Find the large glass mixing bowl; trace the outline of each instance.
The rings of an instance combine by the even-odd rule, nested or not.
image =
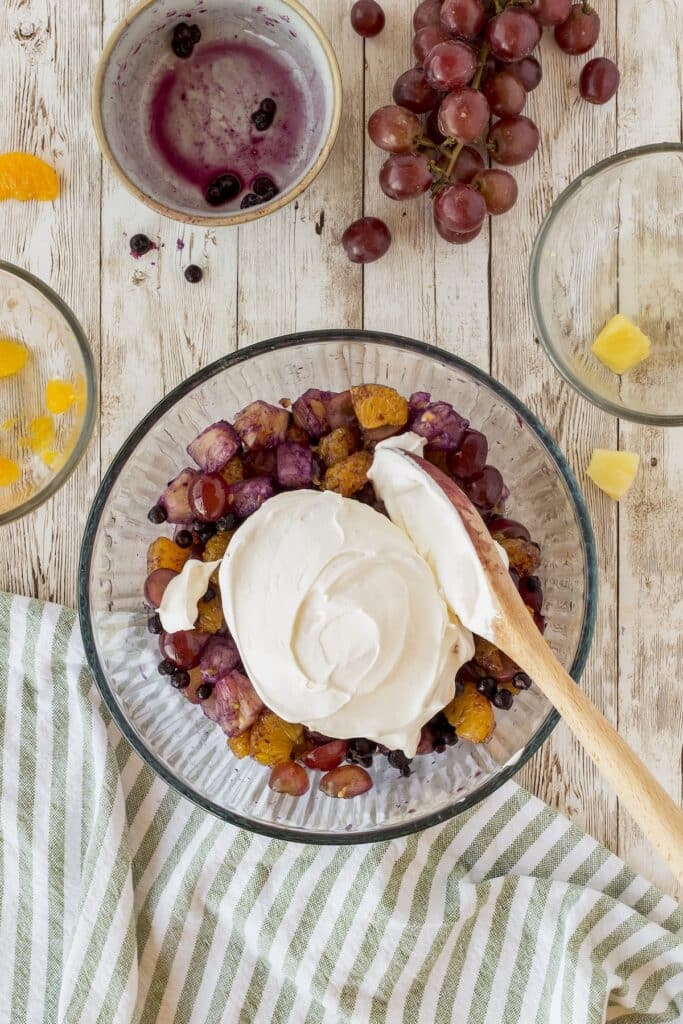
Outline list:
[[[149,634],[143,600],[147,547],[159,530],[147,521],[147,513],[167,483],[186,462],[185,447],[202,428],[220,418],[229,419],[256,397],[272,402],[295,397],[310,386],[337,391],[364,381],[388,384],[407,394],[421,389],[450,402],[490,439],[489,461],[501,470],[511,493],[508,505],[511,515],[525,523],[542,548],[547,638],[562,664],[578,679],[584,666],[592,637],[596,604],[596,559],[593,535],[583,498],[562,453],[529,411],[497,382],[459,358],[413,340],[361,331],[335,331],[294,335],[257,345],[228,356],[200,371],[167,396],[136,428],[115,459],[99,490],[86,529],[81,556],[79,607],[86,652],[102,696],[123,734],[148,764],[183,795],[227,821],[274,837],[314,843],[354,843],[382,840],[426,828],[471,807],[516,772],[550,734],[559,716],[536,688],[518,694],[511,711],[496,711],[497,729],[486,747],[460,742],[443,753],[415,758],[411,777],[402,779],[383,757],[375,759],[373,790],[352,800],[334,800],[319,792],[315,776],[308,794],[298,799],[270,791],[267,770],[251,759],[235,760],[221,731],[158,674],[158,639]]]

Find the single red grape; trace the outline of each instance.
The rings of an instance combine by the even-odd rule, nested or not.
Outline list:
[[[511,539],[522,539],[530,542],[531,538],[528,529],[517,521],[505,517],[497,516],[492,516],[487,520],[487,524],[489,531],[492,535],[500,536]]]
[[[439,235],[446,241],[452,244],[456,244],[461,245],[466,244],[474,240],[481,232],[483,224],[469,232],[462,233],[451,231],[435,218],[435,226]]]
[[[581,96],[590,103],[597,104],[603,104],[609,101],[616,93],[620,79],[620,73],[614,62],[607,58],[597,58],[588,62],[582,70],[579,82],[579,88]]]
[[[518,61],[529,55],[538,43],[541,35],[541,29],[534,17],[528,11],[515,7],[508,7],[489,21],[487,25],[486,36],[492,54],[499,60],[506,62]]]
[[[454,183],[460,183],[469,184],[479,171],[483,169],[485,165],[484,158],[478,150],[471,146],[464,146],[457,157],[454,169],[451,175],[451,181]]]
[[[363,37],[373,37],[380,33],[385,24],[385,16],[382,7],[374,0],[356,0],[351,9],[350,16],[351,24],[356,33]]]
[[[195,517],[200,520],[211,522],[215,522],[223,516],[227,510],[230,494],[228,484],[219,473],[213,474],[200,474],[189,490],[189,503]]]
[[[429,24],[418,30],[413,39],[413,50],[416,60],[422,65],[431,51],[437,44],[449,41],[450,37],[446,31],[439,25]]]
[[[523,86],[528,93],[534,90],[539,84],[542,78],[542,69],[539,61],[532,57],[527,57],[520,61],[505,64],[505,70],[512,74]]]
[[[159,642],[160,650],[163,657],[182,669],[190,669],[196,667],[200,660],[202,652],[212,635],[192,629],[173,633],[161,633]]]
[[[396,80],[393,90],[393,99],[396,104],[416,113],[424,113],[430,111],[438,105],[441,97],[427,82],[422,68],[416,67],[406,71]]]
[[[373,262],[382,257],[387,251],[391,242],[391,235],[387,226],[382,220],[374,217],[362,217],[348,226],[342,237],[342,244],[350,261],[363,264]]]
[[[486,466],[482,471],[464,483],[463,488],[470,499],[477,507],[485,511],[490,511],[500,502],[504,487],[504,481],[499,471],[494,466]]]
[[[474,39],[480,34],[485,22],[485,10],[482,0],[444,0],[441,10],[441,22],[448,32],[455,36],[467,39]]]
[[[433,212],[435,224],[440,233],[445,237],[455,235],[466,235],[481,228],[486,216],[486,205],[484,199],[475,189],[468,185],[458,183],[444,187],[438,192],[433,203]]]
[[[541,26],[547,27],[552,26],[556,26],[566,20],[570,13],[572,0],[532,0],[531,5],[527,8],[533,15]]]
[[[596,11],[584,2],[579,2],[572,5],[569,15],[565,21],[555,27],[554,32],[556,43],[563,51],[571,55],[580,55],[589,51],[595,44],[598,38],[600,29],[600,19]]]
[[[483,135],[488,125],[490,117],[490,111],[488,103],[483,93],[478,90],[465,86],[448,94],[443,101],[439,109],[438,121],[440,130],[448,137],[465,143],[474,141]]]
[[[469,428],[465,434],[458,450],[450,455],[448,459],[449,467],[454,474],[462,479],[467,479],[481,472],[485,468],[488,451],[488,442],[486,436],[478,431]]]
[[[417,7],[413,15],[413,28],[415,32],[428,25],[439,25],[441,12],[442,0],[423,0]]]
[[[487,139],[487,146],[494,160],[498,163],[505,165],[514,165],[522,163],[529,159],[537,150],[539,143],[539,133],[534,121],[523,115],[505,116],[493,125],[489,132]]]
[[[475,72],[477,64],[477,58],[473,49],[462,41],[451,40],[447,42],[438,43],[429,53],[424,63],[425,73],[428,82],[435,90],[443,92],[459,88],[469,83]]]
[[[144,585],[144,594],[146,603],[151,607],[156,609],[160,607],[167,586],[178,574],[177,572],[169,569],[155,569],[147,578]]]
[[[477,189],[484,198],[489,214],[496,215],[508,212],[515,204],[518,193],[518,188],[516,180],[509,172],[498,169],[484,169],[472,180],[472,186]]]
[[[372,114],[368,122],[368,132],[371,139],[378,147],[386,151],[395,153],[408,152],[413,148],[415,141],[421,134],[421,124],[415,113],[399,106],[388,105],[380,108]]]
[[[483,87],[483,92],[488,102],[491,112],[497,116],[520,114],[525,105],[527,94],[525,88],[515,75],[506,70],[501,70],[486,81]]]
[[[429,162],[424,155],[410,154],[394,154],[385,161],[380,171],[379,178],[380,186],[385,195],[394,200],[406,200],[411,199],[428,190],[433,183],[433,176],[429,168]]]

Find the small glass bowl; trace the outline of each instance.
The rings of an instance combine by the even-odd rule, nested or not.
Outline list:
[[[656,426],[683,426],[683,144],[673,143],[647,146],[619,153],[587,170],[560,195],[542,223],[532,251],[529,280],[530,303],[536,333],[555,367],[580,394],[611,415]],[[612,373],[589,350],[600,329],[618,312],[633,320],[653,341],[649,357],[622,376]]]
[[[410,778],[401,778],[383,756],[375,759],[372,790],[354,800],[332,799],[318,792],[319,777],[312,773],[309,792],[298,800],[269,790],[269,771],[249,758],[234,759],[222,732],[158,673],[158,638],[149,634],[143,600],[147,547],[156,536],[173,528],[152,527],[146,515],[168,482],[186,463],[185,447],[201,429],[219,418],[230,418],[257,397],[272,402],[295,397],[310,387],[337,391],[362,382],[384,382],[407,395],[416,390],[432,391],[433,397],[449,401],[490,439],[489,461],[500,469],[510,490],[509,514],[525,523],[541,547],[546,637],[563,665],[579,679],[592,639],[597,598],[596,553],[586,506],[562,453],[527,408],[491,377],[449,353],[399,337],[360,331],[325,331],[292,335],[238,351],[201,370],[175,390],[144,418],[117,455],[96,497],[85,532],[79,574],[79,610],[86,653],[102,696],[123,734],[151,767],[186,797],[225,820],[273,837],[311,843],[356,843],[384,840],[431,826],[473,806],[512,776],[539,747],[559,719],[554,709],[535,687],[517,694],[511,711],[495,710],[497,727],[486,747],[461,741],[442,754],[415,757]]]
[[[19,463],[21,476],[16,483],[0,488],[0,527],[34,510],[58,491],[74,470],[85,452],[94,428],[97,406],[97,388],[94,363],[84,332],[73,314],[56,293],[36,277],[13,265],[0,261],[0,337],[21,342],[29,351],[28,361],[17,374],[0,378],[0,455]],[[46,385],[49,380],[69,381],[78,396],[71,408],[59,415],[49,415],[46,405]]]

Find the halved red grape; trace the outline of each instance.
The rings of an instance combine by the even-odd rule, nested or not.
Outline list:
[[[600,19],[596,11],[584,2],[579,2],[572,5],[569,15],[565,21],[555,27],[554,33],[557,44],[563,51],[571,55],[580,55],[589,51],[596,44],[600,30]]]
[[[494,466],[487,466],[481,472],[464,483],[463,487],[471,501],[480,509],[486,511],[492,511],[499,503],[503,494],[504,482],[500,473]]]
[[[178,574],[177,572],[169,569],[157,569],[150,574],[147,578],[144,585],[144,595],[146,603],[151,607],[156,609],[161,606],[164,593],[171,580],[175,578]]]
[[[428,25],[439,25],[441,12],[442,0],[423,0],[418,5],[413,14],[413,28],[415,32]]]
[[[448,41],[450,37],[440,24],[428,24],[418,30],[413,39],[413,50],[416,60],[422,64],[426,59],[428,55],[437,44]]]
[[[452,35],[467,39],[473,39],[477,37],[483,28],[486,16],[484,5],[481,0],[444,0],[441,10],[441,21],[443,25]]]
[[[486,38],[492,53],[497,59],[506,62],[518,61],[529,55],[538,43],[541,36],[541,29],[537,21],[528,11],[515,7],[508,7],[488,22],[486,32]]]
[[[333,740],[322,745],[316,747],[304,757],[304,762],[309,768],[324,772],[330,771],[343,763],[347,754],[347,742],[343,740]]]
[[[428,82],[434,89],[442,92],[456,89],[468,84],[474,75],[477,64],[477,58],[473,49],[465,43],[455,40],[451,40],[447,42],[438,43],[429,53],[424,63],[425,74]]]
[[[588,62],[582,70],[579,82],[579,90],[583,99],[594,104],[603,104],[609,101],[615,94],[619,85],[620,73],[615,63],[607,58],[597,58]]]
[[[493,215],[498,215],[508,212],[515,204],[518,194],[518,188],[516,180],[509,172],[498,169],[484,169],[473,179],[472,184],[478,190],[485,200],[488,212]]]
[[[487,521],[487,525],[490,532],[492,534],[509,539],[520,539],[530,541],[530,534],[527,528],[522,524],[514,520],[505,517],[497,516],[492,516]]]
[[[469,184],[473,179],[485,166],[484,158],[478,150],[471,146],[464,146],[458,155],[454,169],[451,176],[452,183],[460,183]]]
[[[502,118],[492,126],[487,138],[487,146],[494,160],[502,165],[514,165],[522,163],[529,159],[537,150],[539,143],[539,133],[534,121],[523,115],[515,115]]]
[[[488,442],[485,434],[473,429],[468,429],[465,434],[458,450],[449,455],[448,463],[452,473],[462,479],[467,479],[481,472],[485,467],[488,454]]]
[[[382,7],[374,0],[356,0],[351,9],[350,16],[351,24],[356,33],[363,37],[372,37],[378,34],[383,29],[385,22],[385,16]]]
[[[434,222],[440,234],[449,241],[458,241],[456,236],[467,235],[480,229],[486,216],[486,204],[481,195],[469,185],[458,183],[446,187],[439,191],[435,198],[433,205]]]
[[[309,787],[309,776],[303,767],[295,762],[288,761],[275,765],[271,770],[268,783],[270,789],[276,792],[295,797],[299,797],[305,794]]]
[[[376,110],[371,116],[368,122],[368,134],[375,145],[388,152],[398,153],[411,151],[417,138],[421,135],[421,124],[415,113],[403,107],[394,105],[386,105]]]
[[[209,522],[215,522],[223,516],[227,509],[229,498],[229,486],[220,474],[201,474],[191,487],[189,497],[191,506],[194,516],[198,519]]]
[[[487,128],[490,116],[490,111],[488,103],[483,93],[468,86],[464,86],[449,93],[440,105],[438,118],[439,128],[446,136],[465,143],[474,141],[482,136]]]
[[[386,253],[391,243],[391,235],[388,228],[384,222],[378,218],[372,217],[365,217],[357,220],[347,227],[342,237],[342,244],[350,261],[363,264],[376,261]]]
[[[483,87],[483,92],[488,102],[491,112],[498,117],[519,114],[525,106],[527,95],[525,88],[516,76],[506,70],[501,70],[486,80]]]
[[[394,200],[409,200],[427,191],[433,183],[433,175],[429,168],[429,162],[425,156],[416,154],[394,154],[387,159],[380,170],[379,179],[380,186],[385,195]]]
[[[547,27],[559,25],[566,20],[570,13],[572,0],[532,0],[531,5],[527,8],[533,15],[541,26]]]
[[[324,775],[319,784],[319,789],[328,796],[347,799],[360,795],[372,788],[373,782],[368,773],[361,767],[357,765],[343,765]]]
[[[162,656],[180,668],[189,669],[196,667],[199,663],[204,649],[211,638],[210,634],[200,632],[194,629],[172,633],[161,633],[159,644]]]
[[[527,57],[520,61],[505,64],[505,70],[514,76],[522,85],[527,93],[533,91],[539,84],[542,79],[542,69],[538,60],[533,57]]]
[[[401,75],[395,82],[392,95],[395,103],[400,106],[417,113],[426,113],[438,105],[441,96],[427,83],[423,68],[416,67],[408,70]]]

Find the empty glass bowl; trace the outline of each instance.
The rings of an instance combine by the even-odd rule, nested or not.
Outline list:
[[[274,793],[267,787],[269,771],[250,759],[235,760],[221,731],[157,673],[158,642],[148,631],[143,599],[147,547],[160,532],[146,518],[167,483],[187,462],[185,447],[201,429],[219,418],[230,418],[257,397],[275,403],[314,387],[339,391],[354,383],[373,382],[391,385],[406,395],[421,389],[450,402],[489,438],[491,463],[500,468],[510,489],[509,513],[526,524],[542,547],[547,637],[563,665],[578,679],[583,668],[592,636],[596,603],[596,563],[594,542],[586,507],[564,457],[530,412],[498,383],[457,357],[411,340],[359,331],[335,331],[294,335],[241,350],[200,371],[171,393],[141,422],[118,454],[98,493],[85,531],[80,568],[79,609],[86,652],[101,693],[117,724],[136,750],[167,782],[196,803],[227,821],[276,837],[315,843],[352,843],[382,840],[425,828],[470,807],[515,773],[547,737],[557,720],[557,714],[535,687],[518,695],[510,712],[496,710],[497,728],[488,746],[460,742],[444,753],[414,758],[412,775],[405,780],[380,756],[373,767],[374,789],[352,800],[331,799],[319,792],[314,774],[308,794],[298,799]]]
[[[87,448],[95,422],[97,406],[97,386],[92,355],[82,328],[71,311],[53,291],[41,281],[25,271],[8,263],[0,262],[0,339],[18,344],[25,352],[26,362],[12,374],[6,348],[4,357],[0,355],[0,456],[19,469],[18,477],[0,488],[0,526],[31,512],[54,494],[70,476]],[[51,380],[56,389],[54,394],[48,408],[46,389]]]
[[[532,314],[537,335],[557,369],[578,392],[605,411],[630,420],[661,426],[683,425],[683,144],[651,145],[620,153],[587,170],[560,195],[541,225],[531,256],[529,287]],[[618,312],[633,320],[651,339],[652,351],[648,358],[622,376],[614,374],[591,353],[590,346],[601,329]]]

